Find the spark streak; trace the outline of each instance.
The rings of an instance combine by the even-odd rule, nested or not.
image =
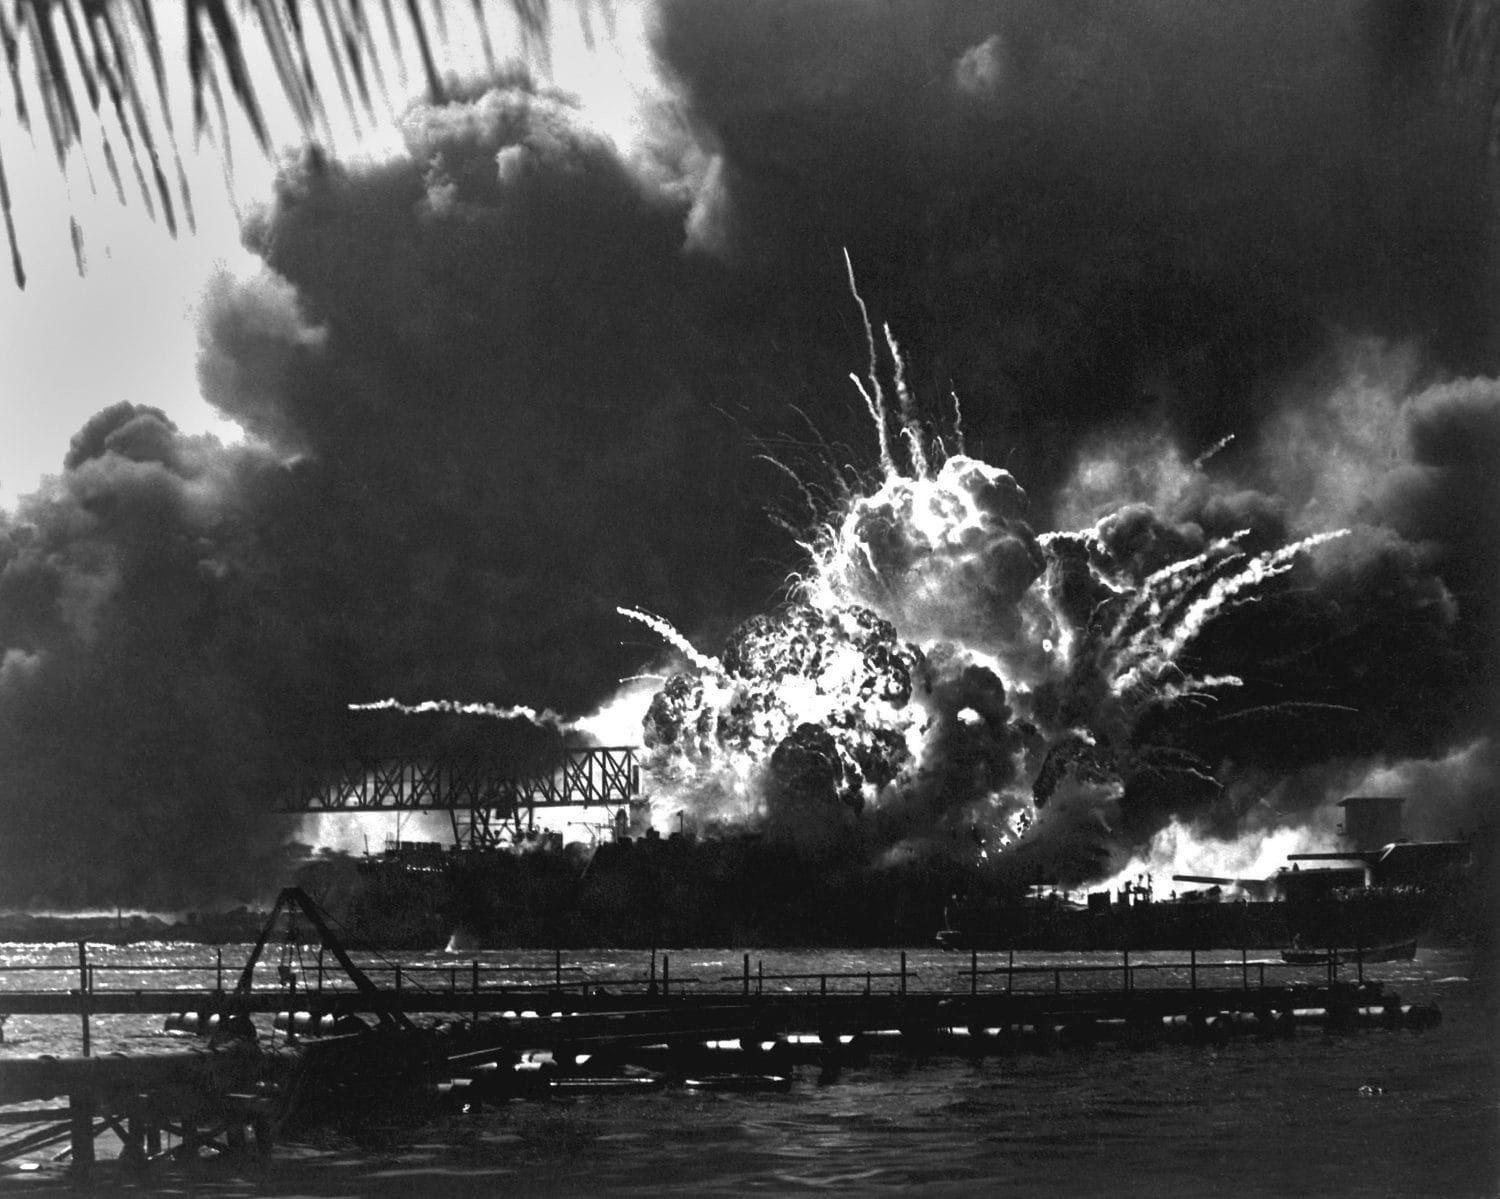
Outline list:
[[[724,668],[718,660],[697,650],[688,639],[663,618],[641,610],[627,607],[617,607],[619,614],[644,624],[676,648],[698,669],[713,676],[724,676]]]
[[[887,475],[896,472],[890,446],[883,392],[880,386],[877,353],[873,330],[866,305],[858,290],[851,257],[846,246],[843,251],[850,289],[860,311],[868,349],[868,373],[871,389],[868,393],[857,376],[850,376],[864,398],[877,431],[881,468]]]
[[[427,700],[412,705],[391,698],[376,701],[347,704],[349,711],[395,711],[407,715],[416,715],[440,713],[481,716],[502,720],[523,719],[536,724],[561,724],[562,720],[557,714],[549,710],[538,713],[535,709],[524,706],[506,707],[484,702],[466,702],[447,699]]]

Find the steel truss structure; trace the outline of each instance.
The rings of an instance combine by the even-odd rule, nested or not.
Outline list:
[[[348,760],[325,775],[310,780],[277,806],[278,811],[307,813],[365,811],[449,811],[457,845],[466,848],[487,848],[505,844],[534,829],[536,809],[574,807],[628,808],[640,802],[639,770],[635,747],[585,747],[565,749],[549,769],[518,777],[504,760],[492,754],[385,754]]]

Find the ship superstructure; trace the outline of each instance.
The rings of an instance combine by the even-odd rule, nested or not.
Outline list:
[[[1331,851],[1290,854],[1287,865],[1264,879],[1191,874],[1172,875],[1176,888],[1163,896],[1149,881],[1131,881],[1117,890],[1091,892],[1081,904],[1053,888],[1035,887],[1026,895],[994,897],[979,903],[955,905],[937,939],[949,948],[1084,949],[1301,948],[1334,951],[1373,949],[1408,942],[1442,926],[1462,906],[1471,859],[1470,843],[1463,839],[1415,842],[1403,839],[1401,818],[1404,796],[1354,796],[1341,801],[1346,821],[1339,833],[1347,845]]]

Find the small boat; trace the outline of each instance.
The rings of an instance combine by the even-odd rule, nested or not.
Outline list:
[[[1365,964],[1411,960],[1415,957],[1417,946],[1416,938],[1410,940],[1369,947],[1328,949],[1310,949],[1292,948],[1284,949],[1281,955],[1284,963],[1300,965],[1345,964],[1361,963]]]

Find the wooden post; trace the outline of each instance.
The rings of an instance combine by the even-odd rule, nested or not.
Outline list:
[[[132,1166],[142,1166],[146,1161],[144,1122],[140,1110],[132,1108],[126,1119],[126,1133],[122,1143],[121,1159]]]
[[[764,960],[758,957],[757,962],[757,988],[756,986],[757,995],[763,995],[764,967]]]
[[[664,953],[662,956],[662,995],[664,999],[669,995],[670,977],[670,955]]]
[[[559,947],[555,951],[554,972],[555,988],[559,993],[561,990],[561,952]]]
[[[253,1118],[250,1126],[254,1147],[258,1153],[264,1154],[269,1152],[272,1147],[272,1140],[273,1136],[270,1122],[264,1115],[258,1115]]]
[[[977,961],[977,949],[971,949],[971,996],[977,994],[977,982],[978,978]]]
[[[827,977],[825,973],[820,976],[820,995],[825,998],[827,994]]]
[[[480,1003],[479,999],[480,981],[480,964],[476,958],[471,965],[471,992],[473,1005],[472,1024],[477,1026],[480,1018]]]
[[[1012,992],[1013,982],[1014,956],[1014,950],[1012,946],[1008,951],[1007,982],[1007,993]]]
[[[1122,949],[1123,963],[1123,989],[1128,993],[1131,989],[1131,978],[1128,946]]]
[[[750,955],[746,952],[743,956],[743,993],[746,998],[750,995]]]
[[[1196,990],[1196,948],[1190,948],[1190,989]]]
[[[94,1164],[95,1156],[93,1121],[94,1111],[94,1095],[85,1087],[81,1087],[69,1094],[70,1142],[73,1169],[84,1172]]]
[[[223,991],[223,951],[221,946],[216,950],[216,989],[219,993]]]
[[[900,994],[905,997],[907,990],[907,955],[905,950],[900,951]]]
[[[91,1056],[91,1033],[89,1013],[90,973],[87,958],[87,941],[78,941],[79,976],[79,1006],[81,1022],[82,1046],[82,1056],[87,1057]],[[92,1135],[89,1139],[90,1160],[92,1160]]]
[[[148,1158],[158,1157],[162,1151],[161,1127],[155,1114],[153,1114],[147,1119],[144,1132],[145,1149]]]
[[[1248,990],[1248,965],[1247,948],[1242,944],[1242,983],[1243,989]]]

